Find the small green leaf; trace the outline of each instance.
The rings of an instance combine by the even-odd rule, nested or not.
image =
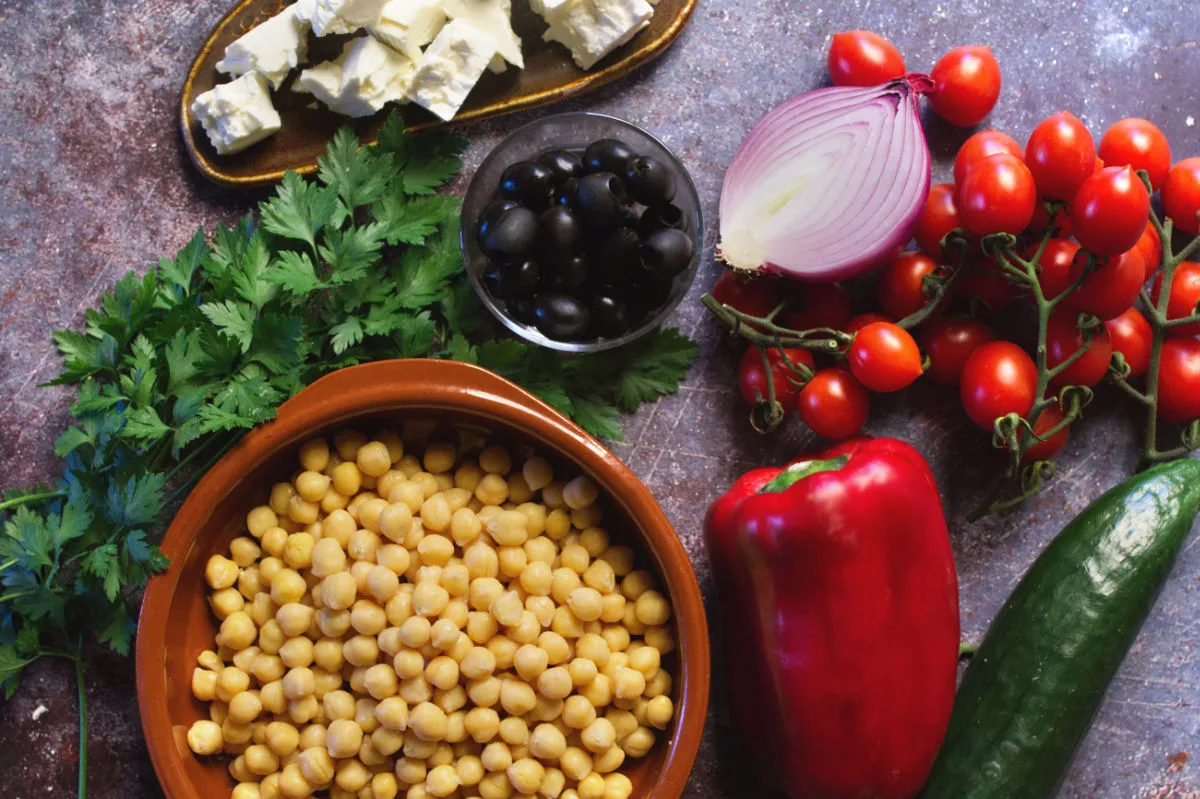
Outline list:
[[[67,428],[59,437],[55,442],[54,453],[56,457],[64,458],[72,452],[84,445],[90,443],[92,439],[84,430],[79,427],[72,426]]]
[[[162,489],[165,483],[165,475],[158,473],[148,473],[140,476],[129,477],[125,482],[115,481],[109,483],[106,499],[106,512],[110,522],[120,527],[130,528],[148,526],[155,522],[165,503]]]
[[[2,646],[0,650],[0,686],[3,686],[6,700],[11,698],[16,688],[20,675],[25,667],[36,658],[27,658],[19,656],[14,646]]]
[[[130,411],[128,415],[126,425],[122,433],[125,438],[147,446],[156,442],[171,432],[171,428],[163,422],[153,407],[142,407]]]
[[[622,440],[622,430],[618,421],[620,414],[618,409],[607,403],[596,394],[572,398],[572,417],[585,431],[598,438],[604,438],[616,441]]]
[[[359,141],[350,126],[344,126],[337,131],[324,156],[318,158],[318,178],[335,191],[349,210],[374,202],[384,190],[392,170],[390,155],[371,148],[359,148]]]
[[[253,309],[247,304],[226,300],[222,302],[206,303],[200,306],[200,310],[218,329],[223,334],[237,341],[243,354],[249,350],[252,341],[255,316]]]
[[[357,344],[362,341],[364,334],[363,326],[356,317],[349,317],[331,329],[331,344],[334,352],[339,355],[345,352],[348,348]]]
[[[292,171],[287,171],[274,197],[259,205],[263,227],[271,233],[284,237],[305,242],[315,249],[315,236],[326,224],[333,210],[337,197],[336,191],[325,189],[307,181]]]
[[[330,265],[329,282],[335,284],[344,284],[357,280],[367,274],[367,270],[379,262],[384,230],[378,222],[360,227],[353,226],[344,231],[331,230],[326,232],[325,243],[319,248],[320,256]]]
[[[119,655],[126,656],[130,653],[131,645],[136,629],[136,623],[129,617],[123,602],[112,609],[108,622],[98,634],[99,642],[107,644]]]
[[[203,228],[199,228],[193,237],[178,253],[174,260],[163,258],[159,260],[159,270],[162,277],[179,288],[183,296],[188,296],[191,292],[191,285],[195,274],[208,253],[208,249]]]
[[[374,215],[385,227],[385,238],[389,244],[405,244],[420,245],[425,243],[426,238],[436,232],[439,225],[453,219],[461,202],[457,198],[438,195],[410,199],[401,191],[390,189],[373,208]]]
[[[285,250],[277,254],[276,258],[265,273],[265,279],[284,288],[289,292],[299,297],[305,297],[326,286],[317,274],[311,257],[306,253]]]

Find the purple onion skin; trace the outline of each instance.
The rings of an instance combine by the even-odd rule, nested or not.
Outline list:
[[[799,272],[792,268],[768,261],[756,272],[784,277],[798,282],[811,283],[831,283],[853,278],[878,269],[895,259],[912,238],[925,204],[923,199],[907,213],[888,236],[851,261],[817,271]],[[920,145],[925,151],[925,166],[921,179],[919,197],[927,198],[932,180],[932,159],[921,122],[919,96],[933,91],[934,84],[928,76],[920,73],[911,73],[885,84],[894,90],[894,101],[898,108],[902,99],[912,95],[915,99],[910,110],[916,121],[916,127],[920,134]],[[861,87],[831,87],[809,91],[808,96],[824,92],[862,91]]]

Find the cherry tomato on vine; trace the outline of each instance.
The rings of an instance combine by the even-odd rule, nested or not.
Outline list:
[[[917,222],[914,237],[920,249],[934,259],[941,259],[946,255],[940,242],[951,231],[962,226],[955,199],[956,193],[954,184],[936,184],[931,187],[928,199]]]
[[[1158,393],[1158,415],[1167,421],[1179,424],[1187,423],[1200,417],[1200,340],[1193,338],[1172,338],[1164,341],[1160,357]]]
[[[1153,189],[1157,190],[1162,187],[1171,164],[1170,146],[1163,132],[1155,125],[1147,120],[1139,118],[1127,118],[1114,123],[1102,136],[1098,152],[1101,159],[1110,166],[1129,166],[1135,171],[1146,169]]]
[[[960,186],[971,166],[992,155],[1005,153],[1021,159],[1024,156],[1020,146],[1013,138],[1002,132],[995,130],[984,130],[974,134],[963,143],[956,156],[953,168],[954,183]]]
[[[766,400],[769,396],[766,373],[761,355],[757,347],[751,345],[746,350],[739,365],[738,376],[738,388],[747,405],[754,407],[759,401]],[[767,354],[774,386],[776,400],[783,406],[786,411],[794,407],[801,390],[794,382],[796,375],[785,363],[779,349],[769,348]],[[793,364],[806,366],[811,370],[814,364],[812,355],[806,350],[801,348],[785,348],[783,352]]]
[[[1200,234],[1200,165],[1200,157],[1192,157],[1181,160],[1170,168],[1162,189],[1162,201],[1165,214],[1173,220],[1176,228],[1192,235]]]
[[[906,69],[903,57],[897,48],[882,36],[865,30],[853,30],[833,35],[827,59],[828,71],[833,84],[839,86],[874,86],[905,74]]]
[[[1200,303],[1200,263],[1184,261],[1177,266],[1173,276],[1167,311],[1167,319],[1179,319],[1191,316],[1197,313],[1197,307]],[[1195,323],[1169,328],[1168,335],[1175,337],[1189,337],[1200,335],[1200,323]],[[1152,288],[1151,297],[1154,303],[1158,303],[1162,286],[1162,273],[1155,280]]]
[[[1048,299],[1053,300],[1067,290],[1080,273],[1077,269],[1073,278],[1072,273],[1075,258],[1080,249],[1078,244],[1064,238],[1051,238],[1046,244],[1038,261],[1040,268],[1039,280],[1043,294]],[[1038,248],[1039,244],[1034,244],[1029,247],[1028,257],[1032,258]]]
[[[922,374],[922,359],[916,342],[907,331],[889,322],[876,322],[866,326],[856,333],[848,354],[848,360],[852,374],[867,389],[878,392],[897,391],[907,387]]]
[[[921,327],[918,336],[921,349],[929,358],[930,362],[926,374],[933,382],[944,385],[954,385],[958,383],[965,365],[971,354],[982,345],[995,340],[995,334],[987,324],[975,319],[963,317],[934,320]]]
[[[1144,282],[1145,270],[1141,255],[1134,248],[1119,255],[1099,259],[1101,264],[1099,268],[1085,278],[1082,284],[1065,299],[1064,307],[1079,312],[1092,314],[1104,321],[1118,316],[1134,304]],[[1086,256],[1081,252],[1073,259],[1069,280],[1074,281],[1082,274],[1086,263]]]
[[[1035,181],[1040,195],[1051,200],[1072,201],[1081,184],[1095,172],[1096,151],[1093,138],[1081,121],[1073,115],[1065,111],[1045,119],[1035,127],[1026,145],[1025,161]]]
[[[1142,257],[1145,269],[1145,280],[1149,280],[1157,270],[1160,264],[1162,252],[1161,239],[1153,223],[1148,221],[1145,229],[1134,248]]]
[[[858,434],[869,417],[870,397],[866,389],[845,368],[830,368],[819,371],[800,393],[798,407],[801,420],[817,434],[830,439],[844,439]]]
[[[933,110],[946,121],[961,127],[973,127],[989,114],[997,102],[1001,87],[1001,73],[999,65],[989,48],[982,46],[962,46],[949,51],[936,63],[930,74],[935,86],[930,100]]]
[[[977,425],[986,430],[992,430],[996,419],[1012,412],[1026,416],[1034,404],[1037,384],[1037,368],[1031,358],[1017,345],[1004,341],[993,341],[978,347],[967,360],[960,379],[960,397],[966,412]]]
[[[915,251],[907,251],[902,253],[881,270],[876,286],[877,294],[885,315],[895,322],[921,310],[930,299],[924,292],[924,278],[938,270],[938,263],[928,255]]]
[[[1054,378],[1053,383],[1063,386],[1072,385],[1094,386],[1104,378],[1113,352],[1112,342],[1106,327],[1102,325],[1091,331],[1091,342],[1086,344],[1087,335],[1079,330],[1077,314],[1064,309],[1058,309],[1050,317],[1046,330],[1047,366],[1053,370],[1083,348],[1084,353]]]
[[[1150,196],[1144,185],[1129,166],[1105,168],[1090,177],[1080,186],[1072,205],[1071,219],[1074,235],[1084,249],[1099,255],[1117,255],[1134,247],[1144,233],[1150,210]]]
[[[1052,218],[1046,207],[1045,202],[1039,198],[1033,217],[1027,229],[1029,233],[1042,233],[1053,224],[1055,228],[1055,235],[1062,238],[1070,237],[1072,233],[1070,214],[1065,207],[1058,208]]]
[[[1044,437],[1047,433],[1064,420],[1065,416],[1056,403],[1043,410],[1033,424],[1034,433],[1043,439],[1032,444],[1022,456],[1021,462],[1026,464],[1041,460],[1048,460],[1060,453],[1067,443],[1069,438],[1069,426],[1064,427],[1049,437]]]
[[[841,283],[815,284],[797,284],[790,287],[795,307],[788,307],[779,315],[779,322],[782,326],[797,330],[807,330],[821,328],[839,330],[851,316],[851,302],[849,294]]]
[[[1148,321],[1137,308],[1131,308],[1119,316],[1104,323],[1111,339],[1113,351],[1121,353],[1130,370],[1128,377],[1132,379],[1140,377],[1147,372],[1151,358],[1153,333]]]
[[[1024,163],[1017,157],[1002,153],[987,157],[971,166],[958,190],[958,206],[963,225],[969,232],[979,236],[1004,232],[1016,235],[1025,229],[1032,218],[1037,200],[1037,193],[1032,175]]]
[[[996,312],[1008,306],[1019,295],[1016,286],[1006,278],[998,265],[990,258],[984,258],[981,262],[958,280],[954,288],[957,296],[978,299],[989,311]]]
[[[889,317],[879,313],[871,312],[866,312],[855,316],[846,322],[841,331],[853,335],[868,325],[880,322],[888,323],[892,321]]]
[[[731,270],[724,270],[718,279],[710,293],[718,301],[751,316],[763,317],[769,314],[781,301],[786,290],[784,282],[775,277],[744,277]]]

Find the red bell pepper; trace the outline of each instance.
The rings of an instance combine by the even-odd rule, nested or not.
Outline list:
[[[709,508],[705,528],[723,614],[729,701],[738,735],[760,759],[758,764],[791,799],[910,799],[923,786],[948,726],[955,689],[959,639],[957,580],[946,523],[934,477],[921,455],[909,445],[893,439],[856,439],[782,469],[758,469],[747,474]]]

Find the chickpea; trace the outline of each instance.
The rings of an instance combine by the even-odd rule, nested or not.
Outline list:
[[[356,454],[356,464],[361,473],[377,478],[381,477],[392,467],[392,460],[386,444],[378,441],[372,441],[361,446]]]
[[[603,509],[601,505],[597,504],[583,508],[570,511],[571,525],[578,530],[585,530],[596,527],[602,522],[603,516]]]
[[[584,584],[603,594],[609,594],[616,590],[616,578],[611,565],[603,560],[594,560],[583,573],[582,578]]]
[[[426,680],[436,688],[443,690],[447,690],[457,685],[459,677],[459,665],[452,659],[446,656],[439,656],[429,663],[424,672]]]
[[[217,696],[221,702],[229,702],[233,697],[249,688],[250,678],[248,674],[235,667],[230,666],[222,669],[217,675],[216,690]]]
[[[200,701],[209,702],[216,700],[217,696],[216,692],[218,676],[216,672],[197,667],[193,671],[191,686],[194,697]]]
[[[545,522],[545,535],[552,540],[560,542],[571,532],[571,524],[570,513],[560,508],[550,510],[546,515]]]
[[[245,600],[252,602],[255,598],[263,589],[262,580],[258,566],[252,566],[249,568],[243,569],[238,577],[237,588],[239,592]]]
[[[538,725],[531,734],[529,744],[531,752],[537,759],[557,761],[566,750],[567,745],[565,736],[558,728],[551,724],[544,723]]]
[[[611,651],[618,652],[626,650],[629,646],[631,642],[631,637],[629,631],[624,626],[617,624],[611,624],[609,625],[604,625],[600,634],[608,644]]]
[[[524,609],[520,598],[516,591],[508,591],[493,600],[488,609],[499,625],[504,626],[513,626],[519,623]]]
[[[402,732],[406,730],[408,725],[409,711],[407,703],[401,698],[397,696],[384,698],[376,707],[375,712],[376,718],[382,727],[393,731]]]
[[[234,695],[229,702],[228,713],[228,718],[238,724],[248,724],[256,719],[262,711],[263,707],[258,692],[246,690]]]
[[[515,716],[525,715],[536,706],[536,694],[533,688],[528,684],[510,679],[502,684],[500,702],[506,711]]]
[[[528,564],[528,557],[522,547],[500,547],[497,552],[500,573],[506,578],[517,578]]]
[[[236,583],[239,573],[239,568],[237,563],[220,555],[213,555],[207,562],[205,570],[205,579],[210,588],[218,590],[232,587]]]
[[[262,654],[260,647],[252,645],[235,653],[232,658],[233,665],[243,671],[249,673],[254,660],[258,655]]]
[[[473,680],[469,682],[467,690],[468,697],[472,703],[478,707],[492,707],[500,701],[502,683],[497,677],[490,677],[479,680]]]
[[[418,544],[417,548],[422,565],[444,567],[449,562],[455,551],[455,545],[449,538],[439,534],[427,534]],[[436,496],[428,502],[434,502],[440,497]],[[436,529],[427,526],[428,530],[433,531]]]
[[[368,636],[375,636],[382,632],[387,625],[387,618],[385,610],[377,604],[368,600],[359,600],[354,603],[351,610],[351,625],[358,633]]]
[[[296,492],[291,483],[281,482],[273,485],[270,492],[268,506],[276,515],[276,518],[281,515],[286,513],[287,505],[289,500]]]
[[[536,645],[526,644],[518,649],[514,658],[514,667],[523,680],[531,681],[537,678],[547,669],[549,658],[548,653]]]
[[[373,775],[362,762],[356,759],[350,759],[339,762],[336,768],[334,782],[337,787],[345,791],[355,794],[369,784]]]
[[[532,795],[537,792],[545,775],[545,767],[536,760],[526,758],[514,762],[507,770],[507,775],[515,790],[522,795]]]
[[[643,593],[636,601],[636,614],[638,621],[648,626],[662,626],[671,618],[671,608],[669,603],[658,591],[650,590]]]
[[[550,629],[564,638],[575,639],[585,635],[585,630],[582,623],[567,606],[560,606],[555,610]]]
[[[528,644],[536,641],[542,630],[541,624],[534,612],[527,610],[522,610],[518,624],[508,628],[508,637],[518,644]]]
[[[508,485],[504,477],[493,473],[487,473],[479,481],[474,492],[475,497],[485,505],[502,505],[508,498]]]
[[[582,475],[568,482],[562,489],[562,497],[565,504],[573,510],[591,506],[596,502],[599,496],[599,486],[589,477]]]
[[[452,717],[456,712],[466,705],[468,698],[465,690],[459,684],[453,687],[445,690],[440,689],[435,692],[434,699],[435,704],[447,713],[448,718]],[[451,740],[449,731],[447,734],[447,740]]]
[[[231,799],[261,799],[262,795],[259,783],[255,782],[241,782],[236,785],[231,793]]]
[[[289,699],[301,699],[312,695],[315,682],[313,672],[307,668],[294,668],[287,672],[283,679],[283,687],[285,696]]]
[[[539,491],[549,484],[553,478],[553,469],[550,463],[541,457],[531,457],[524,462],[521,473],[531,491]]]
[[[568,672],[575,687],[585,687],[591,684],[599,674],[599,670],[594,661],[586,658],[574,658],[568,666]]]
[[[425,787],[427,793],[432,796],[441,797],[449,796],[459,788],[461,781],[457,772],[452,765],[438,765],[429,771],[426,778]]]
[[[413,612],[422,617],[436,616],[444,611],[450,600],[449,592],[436,582],[425,581],[417,584],[412,597]]]
[[[440,741],[445,738],[447,724],[446,713],[436,705],[427,701],[419,704],[410,711],[409,718],[409,729],[423,741]]]
[[[365,689],[375,700],[381,700],[395,695],[399,689],[399,679],[394,669],[389,664],[379,664],[368,668],[363,679]]]
[[[458,758],[454,765],[455,770],[462,785],[468,787],[476,785],[483,779],[485,772],[479,756],[473,755],[463,755]]]
[[[351,558],[361,562],[365,571],[369,571],[381,544],[380,536],[374,531],[367,529],[360,529],[351,534],[347,547],[347,552]],[[365,586],[365,572],[364,574],[364,588]]]
[[[341,759],[351,757],[357,754],[362,745],[363,733],[361,727],[351,719],[338,719],[331,722],[325,736],[325,744],[330,756]]]
[[[204,756],[217,754],[222,751],[224,744],[222,726],[212,721],[200,720],[193,723],[187,734],[188,747],[196,754]]]
[[[271,598],[279,607],[291,603],[298,603],[308,591],[308,585],[304,578],[295,570],[288,568],[283,568],[275,575],[271,582]]]
[[[411,785],[424,782],[427,774],[427,767],[424,761],[416,758],[402,757],[396,761],[394,769],[396,777],[400,782]]]
[[[572,647],[564,637],[553,631],[545,631],[538,637],[538,645],[548,653],[550,665],[556,666],[566,662],[572,655]]]

